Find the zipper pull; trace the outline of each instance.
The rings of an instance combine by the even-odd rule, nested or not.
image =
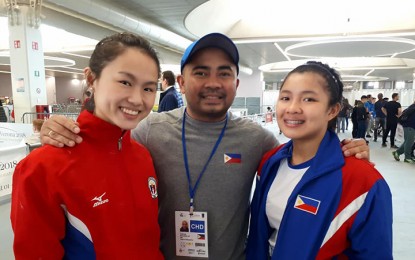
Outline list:
[[[121,136],[118,141],[118,150],[121,151],[122,147],[122,138],[124,137]]]

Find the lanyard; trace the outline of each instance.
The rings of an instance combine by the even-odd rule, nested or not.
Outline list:
[[[199,175],[199,176],[193,188],[192,186],[190,172],[188,164],[188,159],[186,147],[185,129],[186,109],[184,111],[182,126],[182,137],[183,155],[188,183],[189,187],[190,205],[190,215],[193,215],[194,207],[193,205],[194,197],[200,181],[203,175],[204,174],[209,163],[216,151],[224,135],[227,124],[227,120],[228,116],[226,113],[225,123],[217,140],[216,143],[213,148],[208,159]]]

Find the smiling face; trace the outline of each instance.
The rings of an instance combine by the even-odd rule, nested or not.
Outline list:
[[[276,106],[277,118],[278,124],[284,135],[296,142],[297,141],[302,141],[313,144],[318,146],[327,130],[328,122],[335,117],[340,109],[339,103],[329,107],[329,94],[327,90],[327,83],[325,79],[317,73],[309,72],[291,73],[285,81],[280,92],[279,99]]]
[[[239,84],[237,77],[236,67],[224,51],[216,48],[208,48],[201,50],[194,54],[191,61],[184,66],[183,75],[178,77],[178,81],[181,91],[185,95],[187,102],[187,113],[194,119],[207,122],[213,122],[220,121],[224,119],[229,108],[232,104],[235,97],[237,88]]]
[[[158,68],[154,60],[137,48],[132,47],[127,49],[103,68],[99,78],[94,78],[90,81],[94,90],[94,95],[95,107],[94,114],[100,118],[123,129],[132,129],[136,127],[138,123],[149,114],[154,104],[158,78]],[[86,72],[86,77],[95,77],[87,67]]]

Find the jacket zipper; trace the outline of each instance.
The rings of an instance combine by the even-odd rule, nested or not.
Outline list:
[[[127,130],[123,130],[121,137],[118,139],[118,150],[121,151],[122,147],[122,140],[124,135],[126,131]]]

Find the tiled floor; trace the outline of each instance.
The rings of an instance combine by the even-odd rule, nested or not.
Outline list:
[[[410,165],[406,163],[402,162],[403,156],[400,162],[395,161],[392,156],[390,148],[381,148],[381,142],[370,142],[371,156],[371,161],[375,163],[377,168],[383,175],[387,181],[392,191],[393,197],[394,221],[393,227],[394,231],[394,258],[400,260],[405,260],[414,259],[415,251],[415,208],[414,204],[415,192],[415,165]],[[10,214],[10,204],[8,201],[0,205],[0,260],[7,260],[14,259],[12,249],[12,244],[13,234],[11,229],[9,216]],[[266,127],[271,129],[274,133],[278,133],[276,125],[266,125]],[[347,138],[351,136],[349,132],[339,134],[340,139]],[[284,143],[287,139],[284,136],[277,134],[279,140]]]

